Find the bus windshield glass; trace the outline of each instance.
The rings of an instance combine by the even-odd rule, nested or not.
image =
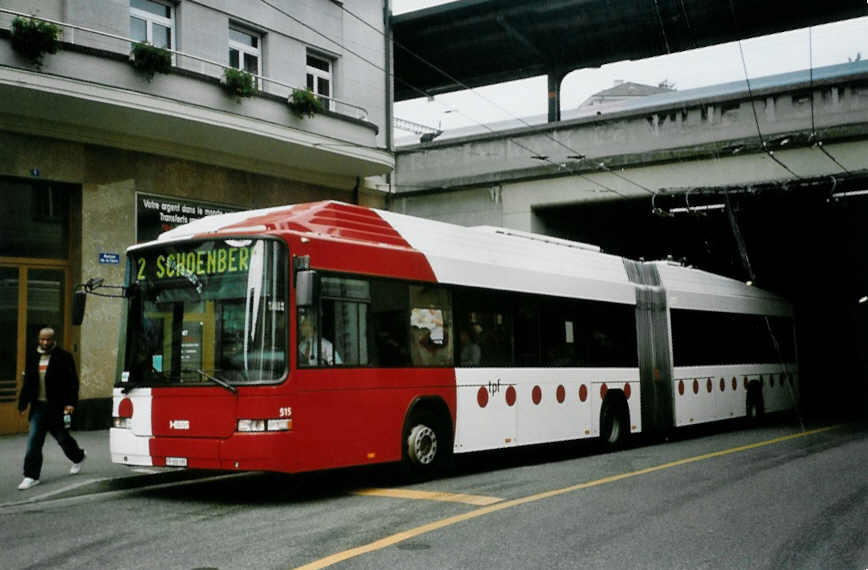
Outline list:
[[[283,380],[287,369],[287,276],[285,248],[278,241],[258,239],[231,239],[173,243],[134,251],[130,255],[131,292],[127,327],[125,365],[120,383],[141,386],[218,384],[228,386],[240,384],[273,383]]]

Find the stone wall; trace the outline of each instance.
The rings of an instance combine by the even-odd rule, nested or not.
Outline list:
[[[113,265],[98,263],[99,254],[107,252],[121,254],[135,242],[136,192],[207,201],[248,209],[327,199],[335,199],[349,202],[353,200],[353,189],[332,188],[142,153],[4,132],[0,132],[0,175],[32,180],[34,168],[39,170],[39,179],[77,184],[82,189],[70,200],[70,264],[72,285],[92,278],[103,278],[106,284],[122,284],[124,277],[124,263]],[[66,344],[73,353],[79,366],[81,381],[80,395],[81,403],[74,426],[81,428],[105,428],[110,420],[110,397],[118,366],[118,345],[122,308],[122,300],[89,296],[84,324],[80,327],[71,327]],[[361,180],[359,202],[375,207],[383,207],[382,195],[367,190]]]

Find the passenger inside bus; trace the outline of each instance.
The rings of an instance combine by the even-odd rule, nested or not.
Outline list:
[[[477,341],[477,336],[473,325],[467,325],[461,328],[459,335],[460,351],[460,366],[477,366],[480,364],[482,355],[481,348]]]
[[[313,320],[310,316],[300,317],[298,350],[299,358],[299,366],[315,366],[322,365],[326,366],[343,364],[340,356],[334,349],[333,345],[327,338],[321,338],[318,346],[316,341],[317,335]],[[321,352],[322,359],[318,358]]]

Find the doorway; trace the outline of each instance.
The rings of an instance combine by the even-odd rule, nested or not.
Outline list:
[[[67,301],[70,288],[70,266],[65,260],[16,260],[14,264],[0,260],[0,435],[19,433],[27,430],[27,418],[18,413],[17,402],[22,383],[26,357],[30,352],[35,351],[39,330],[49,325],[56,330],[58,344],[69,351],[70,314]]]

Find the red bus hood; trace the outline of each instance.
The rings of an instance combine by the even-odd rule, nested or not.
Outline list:
[[[229,438],[236,430],[236,409],[237,399],[235,395],[219,388],[222,393],[217,393],[211,388],[190,389],[178,388],[167,388],[165,389],[154,389],[152,395],[152,431],[154,436],[175,437],[198,437]]]

